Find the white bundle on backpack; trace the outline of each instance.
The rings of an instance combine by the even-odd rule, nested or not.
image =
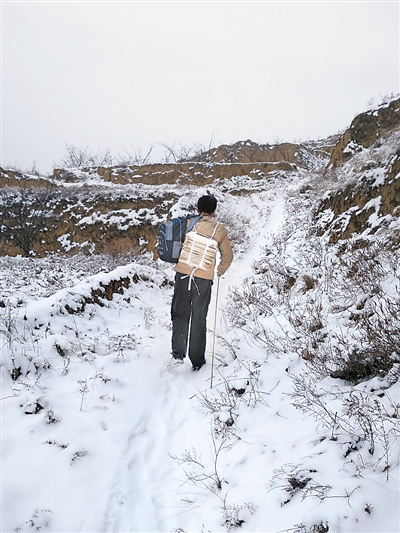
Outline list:
[[[210,270],[214,267],[215,263],[216,254],[218,250],[218,242],[213,239],[218,225],[217,223],[210,238],[197,233],[196,228],[192,231],[188,232],[185,239],[180,256],[179,261],[188,265],[194,269]]]

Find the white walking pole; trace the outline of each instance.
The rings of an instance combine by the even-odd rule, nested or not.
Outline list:
[[[213,384],[213,379],[214,359],[215,348],[216,330],[217,311],[218,303],[219,287],[220,277],[218,276],[217,286],[216,299],[215,307],[214,324],[213,340],[212,347],[212,358],[211,371],[210,388],[212,388]]]

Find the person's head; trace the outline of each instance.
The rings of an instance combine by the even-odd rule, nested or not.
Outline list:
[[[199,212],[211,215],[215,212],[217,206],[217,202],[216,198],[212,195],[205,195],[201,197],[200,197],[197,203],[197,207]]]

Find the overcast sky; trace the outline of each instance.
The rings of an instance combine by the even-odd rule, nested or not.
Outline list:
[[[191,146],[195,144],[228,144],[248,139],[261,143],[315,139],[335,134],[348,126],[355,115],[366,110],[371,100],[399,93],[399,2],[336,1],[220,2],[99,2],[1,1],[2,69],[1,165],[31,169],[34,162],[42,173],[49,172],[66,156],[66,143],[95,152],[110,150],[114,155],[141,147],[143,153],[153,144],[155,157],[161,151],[160,144]]]

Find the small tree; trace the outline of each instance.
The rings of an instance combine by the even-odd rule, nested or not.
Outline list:
[[[151,154],[153,150],[153,146],[150,146],[148,151],[144,156],[140,147],[136,148],[132,147],[131,152],[125,149],[123,153],[118,155],[118,164],[125,165],[136,165],[140,166],[149,163],[149,159]]]
[[[215,133],[213,133],[208,144],[208,145],[197,143],[193,146],[186,146],[181,144],[181,143],[170,145],[164,143],[160,143],[165,151],[163,161],[165,163],[181,163],[191,161],[209,163],[211,162],[211,152],[213,149],[215,142]]]
[[[47,220],[52,211],[51,201],[55,196],[55,191],[50,185],[49,187],[33,188],[6,188],[0,191],[0,239],[4,242],[13,241],[22,251],[24,256],[27,257],[31,254],[40,233],[45,229]]]
[[[113,162],[113,158],[109,150],[104,151],[100,151],[96,154],[90,151],[88,147],[82,148],[66,144],[67,155],[62,160],[60,165],[64,168],[81,168],[85,167],[108,166],[112,166]]]
[[[175,164],[185,161],[189,160],[192,154],[192,148],[190,147],[184,146],[181,144],[176,145],[175,142],[172,146],[164,143],[160,143],[165,150],[163,159],[163,163],[170,164],[171,162]]]

